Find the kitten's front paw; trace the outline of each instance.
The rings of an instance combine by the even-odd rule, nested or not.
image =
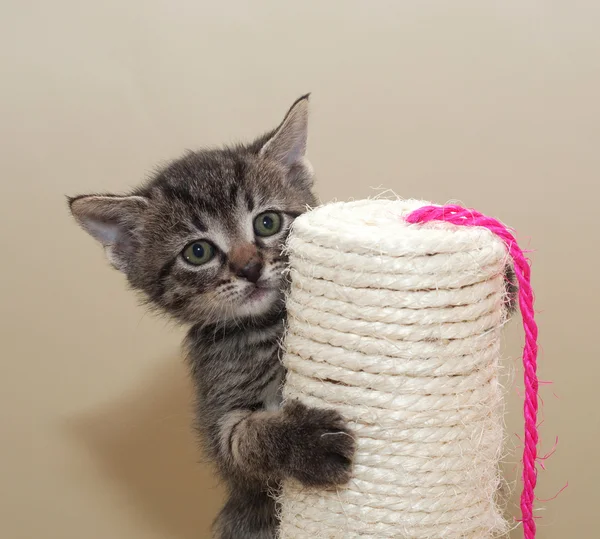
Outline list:
[[[509,316],[512,316],[516,311],[518,303],[519,288],[517,279],[513,265],[507,264],[505,268],[504,279],[505,277],[505,290],[504,305],[507,310]]]
[[[287,471],[291,476],[308,486],[320,486],[324,487],[344,484],[350,479],[352,463],[356,449],[355,439],[342,416],[334,410],[311,408],[304,405],[298,401],[291,401],[284,407],[284,414],[286,421],[286,430],[289,452],[285,459]]]

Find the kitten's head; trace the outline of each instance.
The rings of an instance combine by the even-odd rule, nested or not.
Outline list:
[[[283,273],[286,263],[282,248],[292,221],[316,201],[312,193],[312,170],[305,156],[307,137],[308,95],[294,103],[278,128],[250,144],[220,149],[192,152],[168,165],[146,184],[127,196],[107,195],[85,195],[70,199],[70,208],[78,223],[104,246],[108,259],[118,269],[124,272],[133,287],[143,292],[152,304],[188,323],[234,320],[263,315],[281,307],[285,285]]]

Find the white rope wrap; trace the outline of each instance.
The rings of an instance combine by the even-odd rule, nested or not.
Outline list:
[[[284,398],[297,398],[310,406],[335,408],[345,416],[356,435],[358,446],[352,480],[347,486],[329,490],[305,488],[293,480],[285,483],[281,497],[281,539],[413,538],[418,539],[489,538],[505,532],[507,526],[497,506],[498,467],[503,437],[498,361],[500,330],[505,320],[503,304],[506,251],[504,243],[486,229],[453,226],[449,224],[407,225],[402,216],[427,203],[419,201],[368,200],[322,206],[296,219],[288,245],[292,286],[287,302],[289,321],[284,362],[288,370]]]

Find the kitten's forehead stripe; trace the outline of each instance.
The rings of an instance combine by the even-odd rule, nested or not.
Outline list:
[[[252,212],[254,209],[254,200],[251,193],[247,189],[244,194],[246,203],[247,205],[248,211]]]
[[[173,201],[178,201],[184,204],[192,204],[196,201],[191,192],[187,183],[181,178],[163,182],[158,186],[165,196]]]
[[[238,198],[239,188],[239,184],[235,183],[232,183],[229,187],[229,201],[232,206],[236,204]]]
[[[208,231],[208,227],[206,225],[198,215],[194,214],[191,219],[192,219],[192,223],[196,229],[197,229],[201,232],[206,232]]]
[[[237,182],[240,183],[244,182],[246,174],[246,165],[245,161],[241,158],[237,158],[234,162],[234,176]]]

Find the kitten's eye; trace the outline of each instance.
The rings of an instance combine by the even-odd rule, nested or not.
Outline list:
[[[214,257],[215,251],[213,245],[206,241],[197,241],[190,244],[183,250],[182,255],[187,262],[193,265],[202,265],[207,263]]]
[[[264,212],[257,216],[254,221],[254,228],[256,235],[264,237],[273,235],[281,230],[282,222],[281,215],[275,212]]]

